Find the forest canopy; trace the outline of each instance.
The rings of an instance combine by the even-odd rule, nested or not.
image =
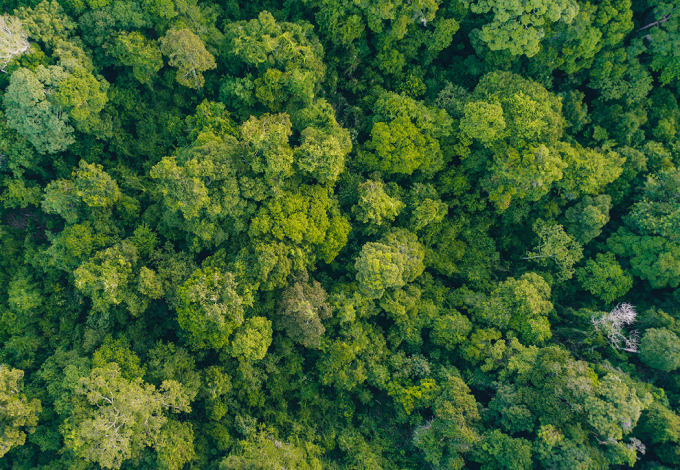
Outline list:
[[[0,24],[0,470],[530,470],[680,469],[680,0],[2,0]]]

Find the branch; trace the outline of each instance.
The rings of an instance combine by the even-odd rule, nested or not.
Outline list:
[[[635,32],[638,32],[643,31],[659,25],[664,22],[668,21],[669,20],[671,15],[676,8],[674,6],[673,10],[665,15],[659,20],[658,20],[640,28]]]

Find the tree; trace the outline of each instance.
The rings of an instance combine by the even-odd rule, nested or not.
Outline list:
[[[460,121],[460,127],[463,132],[485,144],[492,142],[502,137],[506,127],[506,123],[503,114],[503,109],[499,103],[488,103],[483,101],[475,102],[466,102],[464,110],[464,115]]]
[[[680,231],[677,227],[680,223],[680,204],[678,196],[680,192],[680,171],[674,167],[663,170],[656,175],[648,177],[643,190],[643,199],[632,206],[631,210],[625,219],[628,226],[635,230],[642,235],[655,236],[661,236],[676,243],[680,241]]]
[[[535,252],[529,252],[524,259],[533,260],[544,264],[549,260],[554,260],[558,269],[557,278],[562,281],[567,280],[572,278],[575,272],[574,265],[583,257],[581,245],[574,240],[566,233],[561,225],[555,224],[547,223],[540,219],[534,224],[534,229],[540,240]]]
[[[0,18],[0,71],[5,72],[4,68],[16,57],[27,52],[30,48],[30,43],[28,42],[27,35],[20,20],[13,16],[3,14]]]
[[[121,198],[121,194],[117,184],[103,169],[102,165],[94,164],[89,164],[83,160],[81,160],[78,168],[73,171],[73,187],[75,195],[88,207],[106,208],[110,208]]]
[[[566,222],[565,227],[568,233],[578,242],[585,245],[593,239],[600,235],[602,228],[609,220],[609,211],[611,208],[611,197],[607,195],[600,195],[593,198],[587,196],[574,206],[570,207],[565,213]]]
[[[284,329],[289,337],[306,347],[318,348],[320,344],[320,338],[326,331],[321,321],[330,318],[332,313],[332,308],[327,301],[328,295],[319,282],[313,279],[309,283],[309,274],[304,271],[294,277],[295,281],[284,290],[282,295],[275,325],[279,328]]]
[[[173,420],[168,420],[164,426],[162,427],[155,446],[157,453],[157,463],[160,468],[171,470],[181,470],[189,462],[195,459],[194,436],[192,423],[184,423]]]
[[[313,444],[305,442],[297,446],[286,442],[269,433],[266,429],[261,429],[250,438],[243,442],[239,453],[228,457],[222,460],[219,465],[219,470],[265,470],[279,468],[302,470],[322,470],[322,464],[318,458],[319,450]]]
[[[40,153],[56,153],[64,150],[75,141],[72,135],[73,129],[69,124],[69,115],[62,110],[58,105],[48,100],[48,90],[50,94],[68,75],[63,68],[56,66],[44,67],[40,64],[35,72],[25,68],[21,68],[12,73],[8,87],[3,98],[7,120],[9,126],[28,138]]]
[[[102,77],[96,77],[82,66],[77,66],[69,71],[69,75],[59,82],[57,90],[53,97],[53,102],[66,112],[74,121],[78,130],[103,136],[110,135],[108,128],[110,124],[102,121],[100,114],[108,100],[107,92],[109,85]]]
[[[670,372],[680,367],[680,338],[674,333],[665,328],[651,328],[646,331],[642,338],[640,345],[641,360],[650,367],[666,372]]]
[[[384,184],[380,181],[367,180],[358,186],[358,203],[352,207],[352,213],[357,220],[365,224],[369,224],[378,227],[389,221],[393,221],[395,218],[406,205],[398,199],[392,198],[386,193]]]
[[[23,380],[24,374],[23,370],[13,369],[3,363],[0,367],[0,423],[2,427],[0,431],[0,457],[4,456],[12,447],[20,446],[24,444],[26,437],[26,432],[33,433],[38,422],[38,417],[42,409],[40,400],[36,399],[28,400],[22,392],[24,387]]]
[[[636,31],[640,36],[634,40],[639,48],[647,49],[653,56],[651,67],[654,71],[661,71],[660,77],[662,84],[667,84],[680,75],[680,69],[677,65],[677,52],[672,48],[668,48],[667,44],[675,44],[677,40],[677,27],[680,17],[674,1],[656,0],[647,4],[653,8],[650,20]]]
[[[424,269],[423,261],[424,257],[424,250],[414,234],[402,229],[398,229],[381,238],[381,242],[369,242],[363,245],[361,252],[355,263],[355,268],[357,272],[357,280],[362,293],[372,298],[381,298],[387,288],[399,288],[412,281],[421,274]]]
[[[170,65],[178,69],[176,77],[177,82],[185,86],[196,89],[201,89],[205,82],[202,72],[216,68],[216,64],[213,55],[208,52],[200,38],[189,30],[185,28],[180,30],[170,29],[166,33],[159,41],[161,51],[164,55],[168,56]]]
[[[241,127],[241,135],[249,155],[250,167],[256,173],[264,173],[266,180],[271,184],[280,185],[283,179],[291,176],[294,157],[294,152],[289,143],[289,138],[292,134],[292,124],[287,114],[279,114],[275,115],[265,114],[258,118],[251,116]]]
[[[331,128],[319,129],[310,126],[301,132],[302,144],[295,149],[295,161],[300,168],[313,176],[321,183],[334,182],[344,170],[345,157],[350,153],[352,146],[350,136],[348,131],[337,125]]]
[[[247,87],[250,99],[257,98],[270,112],[289,111],[311,105],[320,82],[324,76],[326,68],[322,60],[323,48],[312,31],[312,26],[302,22],[297,23],[277,22],[270,12],[262,11],[253,20],[230,23],[225,29],[224,50],[228,53],[227,60],[230,69],[238,76],[242,70],[255,71],[254,80],[249,77],[245,81],[229,80],[223,89],[230,97],[229,101]]]
[[[576,270],[576,277],[582,287],[605,302],[610,303],[616,299],[626,294],[633,287],[633,281],[632,276],[622,269],[613,253],[598,253],[595,260],[589,259],[584,267]]]
[[[42,42],[50,47],[56,46],[60,40],[67,38],[70,34],[78,25],[66,15],[60,3],[55,0],[49,1],[43,0],[33,8],[29,7],[21,7],[15,11],[16,16],[22,21],[24,30],[28,33],[29,37]]]
[[[625,434],[630,433],[637,423],[642,411],[652,403],[652,396],[648,392],[640,397],[636,390],[628,387],[622,378],[613,373],[609,373],[598,382],[597,393],[586,398],[584,405],[585,410],[588,414],[588,422],[600,436],[602,441],[609,440],[621,440]]]
[[[122,32],[116,37],[115,42],[110,51],[111,55],[119,60],[123,65],[132,67],[132,71],[135,78],[141,83],[145,84],[151,82],[154,76],[163,66],[161,51],[156,42],[147,40],[141,33],[132,31],[128,33]]]
[[[631,324],[635,321],[637,314],[634,307],[628,303],[624,303],[619,305],[609,312],[598,315],[593,315],[590,320],[596,331],[606,335],[613,348],[631,352],[638,352],[639,339],[637,331],[633,331],[629,336],[625,335],[624,327]]]
[[[133,290],[133,268],[138,260],[137,248],[127,240],[118,244],[97,253],[89,260],[76,269],[74,273],[76,288],[92,299],[92,306],[95,311],[106,313],[112,305],[118,305],[124,302],[132,313],[139,314],[146,308],[147,304],[140,301]]]
[[[531,443],[525,439],[521,438],[514,438],[497,429],[483,436],[483,444],[477,447],[473,455],[473,459],[481,464],[485,469],[496,470],[501,470],[505,469],[514,470],[522,470],[532,468],[531,451]]]
[[[466,340],[468,335],[472,329],[472,325],[469,319],[454,310],[446,314],[438,317],[434,320],[432,332],[432,340],[434,344],[441,346],[448,350],[455,350]]]
[[[242,360],[253,362],[264,358],[272,341],[272,322],[264,317],[253,317],[246,320],[242,326],[236,332],[230,346],[230,354]]]
[[[498,0],[471,2],[466,0],[464,3],[475,13],[482,14],[493,11],[494,15],[493,21],[483,26],[479,35],[480,39],[486,43],[491,50],[508,50],[514,55],[526,54],[530,58],[540,51],[540,41],[545,35],[544,27],[548,27],[552,23],[561,22],[569,25],[579,12],[579,4],[572,0],[537,0],[529,2],[509,2]]]
[[[517,331],[522,342],[526,344],[540,344],[551,337],[550,326],[546,317],[552,311],[553,305],[549,300],[551,293],[550,287],[542,277],[534,273],[526,273],[518,279],[510,278],[499,284],[498,289],[491,294],[499,297],[510,315],[507,326]]]
[[[546,195],[554,183],[562,178],[563,170],[566,166],[557,153],[540,144],[538,147],[528,146],[518,151],[511,147],[507,148],[504,153],[496,153],[493,160],[488,167],[489,175],[482,179],[481,185],[489,194],[489,198],[501,212],[509,207],[513,198],[526,199],[530,201],[537,201]]]
[[[212,268],[203,268],[195,271],[191,276],[178,290],[179,303],[178,314],[179,325],[185,330],[189,337],[190,343],[197,348],[212,348],[219,349],[229,344],[229,337],[234,330],[244,322],[243,300],[237,291],[237,284],[233,274],[229,272],[224,273]]]
[[[374,153],[364,153],[361,157],[362,162],[371,169],[382,171],[389,174],[393,173],[411,175],[417,168],[430,166],[441,151],[438,142],[430,136],[424,134],[405,116],[400,116],[389,123],[379,122],[375,123],[371,131],[371,140],[366,147]]]
[[[160,162],[151,169],[150,174],[152,178],[159,180],[158,186],[161,194],[164,196],[164,203],[173,210],[180,211],[183,215],[185,219],[190,220],[197,216],[201,210],[210,203],[207,189],[203,183],[198,177],[191,175],[185,167],[181,167],[177,165],[177,161],[175,157],[164,157]]]
[[[111,363],[116,363],[119,367],[122,377],[128,380],[133,380],[141,378],[145,375],[146,368],[140,365],[140,359],[134,352],[130,350],[128,342],[123,337],[115,340],[109,335],[107,335],[102,345],[93,353],[92,364],[93,368],[102,368]]]
[[[86,403],[90,405],[83,414],[78,415],[72,424],[67,426],[65,437],[66,446],[88,461],[97,463],[105,468],[118,469],[124,461],[132,457],[144,447],[158,447],[160,437],[168,420],[163,411],[170,410],[175,413],[190,412],[189,401],[180,384],[174,381],[166,381],[158,389],[137,379],[130,381],[122,377],[117,363],[111,363],[104,367],[93,369],[88,377],[81,378],[76,393],[86,398]],[[164,440],[160,441],[162,450]]]
[[[607,239],[607,245],[612,252],[618,256],[628,258],[631,266],[632,274],[649,282],[652,288],[658,289],[666,286],[677,287],[680,283],[680,245],[665,238],[657,236],[639,236],[633,233],[625,227],[621,227],[617,232]]]
[[[464,469],[464,456],[475,447],[480,439],[475,429],[475,424],[480,418],[476,402],[467,385],[458,377],[449,375],[441,385],[442,393],[435,401],[434,409],[435,415],[432,419],[416,428],[413,434],[413,444],[425,454],[425,460],[436,468]]]

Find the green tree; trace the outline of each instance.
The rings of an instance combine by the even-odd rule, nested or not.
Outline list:
[[[577,269],[576,274],[577,279],[584,289],[588,291],[605,302],[610,303],[626,294],[633,287],[633,281],[632,276],[622,269],[613,253],[597,253],[595,260],[588,260],[584,267]]]
[[[304,442],[299,445],[294,445],[286,442],[269,433],[265,429],[261,429],[249,439],[242,442],[238,453],[222,460],[219,465],[219,470],[264,470],[276,468],[282,468],[300,470],[320,470],[324,467],[318,458],[319,449],[311,443]]]
[[[20,446],[25,443],[26,432],[33,433],[38,422],[38,417],[42,409],[40,400],[36,399],[28,400],[23,393],[24,386],[23,381],[24,371],[11,368],[3,364],[0,368],[0,422],[2,426],[0,433],[0,457],[4,456],[12,447]]]
[[[157,463],[160,468],[171,470],[181,470],[189,462],[195,459],[194,437],[193,426],[191,423],[183,423],[173,420],[168,420],[162,428],[155,445],[157,453]]]
[[[647,49],[653,57],[651,67],[655,71],[661,71],[660,77],[662,84],[667,84],[680,75],[680,69],[676,63],[677,53],[672,48],[668,48],[667,44],[674,44],[678,41],[677,32],[677,25],[680,20],[680,16],[676,10],[676,2],[664,0],[653,0],[646,5],[652,7],[651,18],[636,31],[641,35],[635,40],[637,47]]]
[[[539,243],[536,247],[534,252],[528,252],[524,259],[533,260],[545,265],[547,261],[553,260],[557,266],[557,278],[562,281],[567,280],[572,278],[575,272],[574,265],[583,257],[581,245],[577,242],[565,232],[563,226],[553,223],[545,222],[540,219],[534,224],[534,230],[539,238]]]
[[[122,377],[128,380],[133,380],[141,378],[145,375],[145,367],[140,365],[140,359],[134,352],[130,350],[128,342],[123,337],[115,340],[109,335],[107,335],[102,345],[93,353],[92,364],[92,368],[102,368],[110,363],[114,363],[118,364]]]
[[[22,21],[24,30],[28,33],[29,37],[42,42],[51,47],[55,46],[61,39],[67,38],[70,34],[77,26],[75,22],[65,14],[61,4],[55,0],[49,1],[43,0],[33,8],[21,6],[14,14]]]
[[[665,328],[651,328],[644,332],[640,346],[641,360],[650,367],[661,370],[665,372],[670,372],[680,367],[680,340],[676,334]]]
[[[88,461],[97,463],[105,468],[118,469],[124,461],[136,455],[145,447],[156,447],[164,442],[160,437],[169,423],[164,411],[169,410],[175,413],[190,411],[189,401],[180,384],[174,381],[165,381],[158,390],[153,386],[145,383],[139,378],[131,381],[122,377],[119,367],[116,363],[111,363],[103,368],[94,368],[89,376],[80,379],[76,393],[86,398],[87,407],[64,429],[66,446]],[[174,451],[184,450],[180,447]]]
[[[169,57],[169,65],[177,68],[176,80],[181,85],[196,89],[201,89],[205,83],[205,79],[201,73],[216,68],[214,56],[207,51],[200,37],[195,34],[188,29],[185,28],[180,30],[171,29],[159,40],[160,50],[164,55]]]
[[[436,318],[434,321],[432,332],[432,339],[433,343],[452,351],[458,348],[458,345],[464,342],[472,329],[472,325],[469,319],[454,310]]]
[[[141,33],[135,31],[127,33],[123,32],[116,37],[115,42],[110,51],[111,55],[120,61],[123,65],[131,67],[134,77],[141,83],[145,84],[151,82],[154,76],[163,66],[163,62],[160,48],[155,41],[151,41],[144,37]]]
[[[426,167],[432,164],[432,159],[441,153],[438,142],[433,138],[422,134],[407,116],[401,116],[388,123],[379,122],[375,123],[371,131],[371,140],[366,147],[374,153],[363,153],[361,160],[368,168],[385,172],[389,174],[395,173],[409,175],[422,166]]]
[[[344,170],[345,159],[352,149],[351,139],[348,131],[336,125],[330,128],[320,129],[309,127],[303,130],[301,134],[302,144],[295,149],[295,161],[299,168],[315,177],[321,183],[334,182]]]
[[[565,213],[566,222],[565,227],[568,233],[573,236],[575,240],[583,245],[585,245],[593,239],[600,235],[602,228],[609,220],[609,211],[611,208],[611,197],[607,195],[600,195],[593,198],[587,196],[574,206],[570,207]]]
[[[680,192],[680,172],[677,168],[671,167],[660,172],[656,175],[648,177],[643,190],[643,199],[632,206],[630,213],[625,218],[628,225],[642,235],[658,235],[675,242],[680,242],[680,231],[677,226],[680,221],[680,206],[677,196]]]
[[[496,470],[508,469],[515,470],[519,470],[532,468],[531,451],[531,443],[525,439],[521,438],[513,438],[497,429],[483,436],[483,443],[475,451],[473,458],[485,468]]]
[[[635,389],[631,390],[619,376],[611,373],[600,379],[597,389],[597,394],[587,397],[584,404],[585,410],[588,414],[588,422],[602,438],[602,440],[608,439],[621,440],[624,434],[631,432],[635,426],[643,410],[651,404],[653,398],[649,393],[640,397]]]
[[[73,120],[78,130],[97,135],[107,135],[110,124],[102,121],[100,113],[108,101],[107,92],[109,85],[102,77],[96,77],[82,66],[78,66],[70,70],[69,75],[59,82],[57,91],[53,96],[54,103],[66,112]],[[60,63],[65,62],[61,59]]]
[[[272,14],[263,10],[253,20],[229,23],[225,29],[224,49],[227,53],[228,64],[234,72],[245,69],[256,72],[254,80],[248,77],[246,82],[231,79],[222,87],[226,95],[231,95],[230,102],[239,87],[243,92],[244,85],[251,90],[248,95],[256,97],[269,111],[276,112],[310,106],[317,90],[319,82],[323,79],[326,67],[322,61],[323,49],[313,32],[311,25],[301,22],[295,23],[277,22]]]
[[[475,13],[483,14],[493,11],[494,16],[492,21],[484,25],[479,35],[480,39],[486,43],[491,50],[508,50],[515,55],[525,54],[530,58],[540,51],[541,40],[545,35],[545,31],[553,23],[559,22],[570,24],[579,11],[579,4],[572,0],[536,0],[528,2],[495,0],[471,2],[467,0],[463,2]]]
[[[369,242],[363,245],[361,252],[355,263],[355,268],[357,272],[357,280],[362,293],[372,298],[381,298],[386,289],[401,287],[412,281],[423,272],[424,249],[414,234],[402,229],[398,229],[383,237],[380,242]]]
[[[424,459],[436,468],[463,469],[465,462],[463,457],[475,447],[480,439],[475,429],[475,424],[480,418],[476,402],[468,387],[459,377],[449,375],[441,385],[442,393],[435,401],[434,409],[435,415],[432,420],[416,428],[413,434],[413,444],[424,453]]]
[[[195,271],[191,276],[178,290],[179,303],[178,314],[179,325],[189,335],[190,343],[197,348],[204,348],[208,347],[219,349],[227,345],[232,332],[243,323],[244,307],[243,300],[237,291],[237,284],[233,274],[229,272],[223,273],[213,268],[203,268]]]
[[[282,294],[275,326],[285,330],[289,337],[306,347],[320,347],[320,338],[326,330],[321,321],[330,318],[332,313],[332,308],[327,301],[328,295],[319,282],[312,279],[310,283],[308,273],[304,271],[293,278],[295,282],[289,284]]]
[[[503,109],[499,103],[489,103],[481,101],[479,102],[469,102],[465,104],[464,115],[460,121],[460,129],[471,137],[477,139],[484,144],[492,142],[502,137],[506,128],[506,123],[503,114]]]
[[[175,157],[164,157],[160,162],[151,169],[150,176],[159,181],[159,190],[164,198],[163,203],[173,210],[180,211],[183,215],[185,219],[189,220],[197,216],[202,209],[209,204],[210,200],[207,189],[201,180],[197,177],[189,173],[188,168],[177,166],[177,161]]]
[[[11,74],[10,83],[4,95],[3,102],[5,107],[7,120],[9,126],[28,138],[40,153],[55,153],[63,151],[75,141],[72,135],[73,129],[69,124],[69,115],[62,110],[59,106],[48,99],[48,92],[52,92],[69,75],[61,67],[57,66],[44,67],[40,65],[35,72],[22,67]]]
[[[264,358],[272,341],[272,322],[264,317],[253,317],[246,320],[242,326],[237,330],[230,345],[230,355],[246,361],[256,361]]]
[[[93,310],[104,313],[108,312],[110,307],[124,303],[133,314],[138,315],[146,309],[148,302],[136,295],[133,282],[134,276],[133,270],[138,260],[138,254],[135,246],[126,240],[118,244],[97,253],[89,260],[76,269],[74,273],[74,283],[77,289],[87,296],[91,297]]]
[[[677,287],[680,283],[680,244],[672,242],[662,237],[656,236],[639,236],[633,233],[625,227],[621,227],[617,232],[607,239],[607,244],[610,250],[618,256],[628,258],[631,266],[631,273],[635,276],[648,281],[652,288],[662,288],[666,286]]]
[[[393,221],[395,218],[406,205],[398,199],[392,198],[386,193],[384,184],[380,181],[367,180],[358,186],[358,203],[352,207],[352,213],[357,220],[365,224],[369,224],[378,227],[389,221]]]

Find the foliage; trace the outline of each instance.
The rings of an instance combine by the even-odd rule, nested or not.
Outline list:
[[[601,470],[628,467],[644,470],[680,467],[680,128],[677,0],[306,0],[302,1],[170,0],[4,0],[0,30],[0,470],[171,469],[354,470],[473,469]]]

